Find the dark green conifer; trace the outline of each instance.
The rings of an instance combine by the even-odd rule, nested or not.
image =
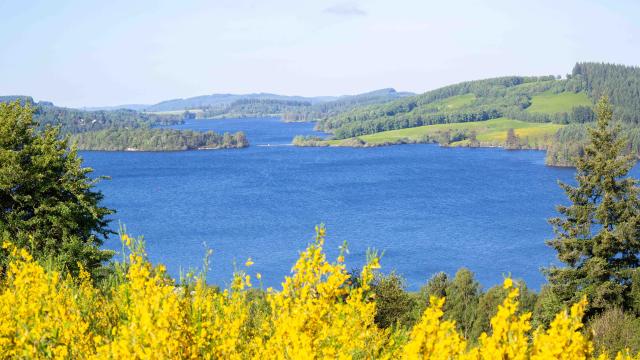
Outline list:
[[[570,202],[570,206],[558,206],[559,217],[549,219],[554,228],[555,237],[547,243],[557,251],[558,257],[566,266],[562,267],[549,267],[546,271],[551,290],[563,304],[567,304],[578,301],[584,295],[588,296],[591,314],[613,306],[630,307],[631,283],[633,273],[640,263],[638,256],[640,252],[640,205],[636,180],[627,176],[634,162],[632,157],[622,153],[626,141],[618,136],[619,127],[611,125],[612,111],[607,98],[603,96],[596,106],[597,124],[589,130],[589,142],[584,150],[584,155],[576,161],[576,186],[560,183]]]

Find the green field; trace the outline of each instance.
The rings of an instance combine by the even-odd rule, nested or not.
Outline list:
[[[472,92],[467,94],[454,96],[441,100],[432,103],[426,106],[429,108],[437,109],[438,111],[455,110],[471,104],[476,100],[476,96]]]
[[[532,104],[527,109],[528,112],[534,112],[550,114],[566,112],[570,112],[573,107],[578,106],[594,106],[586,93],[582,92],[578,93],[568,92],[556,93],[546,92],[532,97]]]
[[[481,142],[482,146],[501,146],[506,139],[508,129],[512,128],[517,136],[524,140],[526,139],[530,147],[542,147],[563,125],[548,123],[531,123],[518,120],[501,118],[485,121],[444,124],[430,125],[396,130],[386,131],[359,137],[362,141],[373,145],[398,142],[404,140],[419,142],[426,136],[433,135],[450,130],[453,131],[475,131],[477,135],[477,139]],[[341,146],[345,140],[330,140],[328,145]],[[468,143],[468,139],[450,144],[452,146],[466,146]]]

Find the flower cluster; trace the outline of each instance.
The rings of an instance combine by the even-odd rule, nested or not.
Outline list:
[[[0,358],[125,359],[318,359],[585,359],[596,358],[591,340],[583,332],[582,320],[586,303],[585,298],[566,311],[559,313],[548,329],[531,329],[530,314],[517,315],[519,291],[508,278],[503,282],[508,294],[491,321],[491,332],[482,334],[474,346],[457,331],[455,322],[442,319],[445,299],[432,297],[421,318],[411,330],[378,328],[374,321],[376,303],[370,285],[375,270],[381,266],[374,255],[360,273],[361,281],[357,285],[350,283],[342,252],[335,262],[328,261],[323,251],[325,231],[318,227],[316,238],[301,255],[279,290],[255,291],[247,270],[254,262],[250,259],[245,263],[246,269],[236,273],[229,289],[220,290],[207,285],[204,276],[193,276],[179,284],[168,276],[163,266],[154,266],[147,260],[142,241],[122,235],[123,248],[128,252],[125,263],[117,264],[117,274],[107,285],[96,286],[85,270],[76,279],[45,268],[33,260],[29,253],[7,242],[2,245],[11,260],[0,285]],[[633,359],[632,355],[620,353],[615,359]],[[608,359],[606,354],[597,359]]]

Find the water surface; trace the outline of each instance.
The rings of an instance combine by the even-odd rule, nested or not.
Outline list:
[[[182,269],[201,266],[206,245],[214,250],[209,281],[223,285],[229,282],[235,261],[240,268],[249,256],[255,261],[250,273],[261,272],[265,286],[278,286],[312,236],[315,224],[325,223],[328,231],[327,250],[334,257],[345,239],[351,251],[346,260],[350,268],[362,267],[368,247],[384,251],[382,264],[385,271],[395,270],[407,278],[409,289],[416,290],[437,270],[453,273],[462,266],[470,268],[485,287],[499,283],[507,273],[524,280],[536,290],[544,280],[539,269],[554,261],[555,253],[543,243],[553,235],[546,219],[554,215],[554,205],[567,201],[555,181],[570,181],[573,170],[544,167],[544,153],[536,151],[506,151],[499,149],[449,149],[431,145],[410,145],[369,148],[298,148],[287,145],[295,134],[313,134],[312,124],[301,123],[285,124],[276,119],[192,120],[176,128],[223,131],[245,131],[252,146],[241,150],[169,152],[83,152],[85,163],[95,169],[95,175],[111,175],[111,180],[102,182],[99,187],[106,195],[105,204],[119,211],[114,217],[114,227],[119,220],[135,235],[144,234],[151,260],[166,264],[172,276]],[[105,245],[118,250],[116,239]]]

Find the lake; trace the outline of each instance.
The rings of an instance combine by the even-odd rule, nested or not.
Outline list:
[[[555,215],[555,205],[567,201],[555,181],[572,181],[573,170],[544,166],[544,151],[508,151],[490,148],[444,148],[434,145],[408,145],[370,148],[299,148],[287,146],[295,134],[315,134],[310,123],[284,123],[272,118],[259,119],[194,120],[173,128],[224,131],[245,131],[252,147],[238,150],[167,152],[82,152],[86,165],[95,169],[94,175],[108,175],[111,180],[101,182],[98,187],[105,195],[105,204],[119,211],[113,216],[115,229],[121,221],[132,235],[144,235],[150,260],[165,264],[172,275],[177,276],[182,269],[201,268],[206,246],[214,250],[208,281],[224,286],[229,283],[235,262],[239,269],[250,256],[255,262],[249,273],[261,272],[264,286],[278,287],[307,243],[313,238],[315,224],[325,223],[327,230],[326,250],[334,260],[343,241],[348,241],[347,265],[350,269],[362,267],[368,248],[384,251],[381,263],[384,271],[396,271],[406,278],[409,290],[417,290],[437,271],[453,274],[461,266],[471,269],[485,288],[501,282],[506,275],[524,279],[531,288],[538,289],[545,280],[539,269],[555,261],[555,252],[543,243],[553,235],[546,219]],[[104,246],[119,250],[119,241],[113,237]]]

